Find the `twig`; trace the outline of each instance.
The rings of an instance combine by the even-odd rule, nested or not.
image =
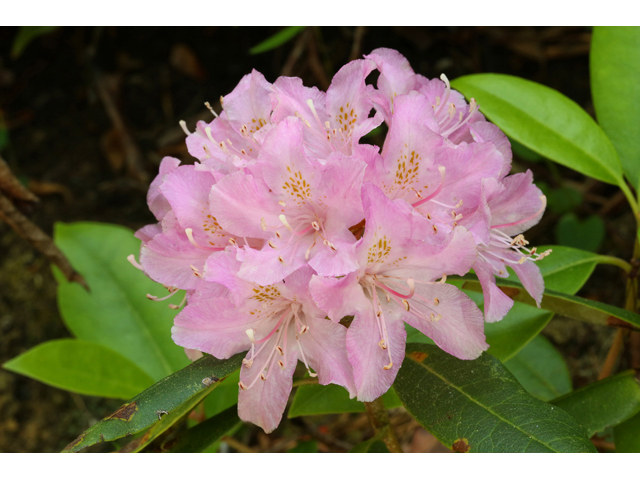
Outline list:
[[[299,379],[294,381],[292,386],[293,388],[298,387],[304,385],[309,385],[318,384],[318,378],[316,377],[307,377],[309,378],[305,378]]]
[[[124,121],[120,112],[105,83],[104,76],[98,72],[94,70],[94,78],[98,94],[121,142],[124,152],[127,171],[131,177],[142,182],[147,182],[148,176],[142,167],[142,156],[138,148],[125,125]]]
[[[330,85],[330,81],[321,63],[320,59],[318,55],[316,41],[314,37],[310,35],[310,40],[308,43],[308,64],[316,79],[320,85],[323,90],[327,90]]]
[[[6,222],[15,232],[30,243],[34,247],[44,254],[47,258],[59,268],[67,280],[76,282],[83,286],[85,289],[89,290],[88,286],[82,276],[76,271],[73,268],[65,256],[55,245],[50,237],[15,208],[12,202],[0,192],[0,218]]]
[[[354,31],[354,39],[349,57],[349,61],[355,60],[360,57],[362,45],[362,41],[366,32],[366,27],[362,26],[357,26]]]
[[[402,453],[402,448],[390,423],[388,413],[380,397],[372,402],[364,402],[369,419],[376,433],[381,436],[382,439],[391,453]]]
[[[11,198],[35,203],[39,201],[38,197],[36,196],[19,182],[13,174],[4,159],[0,155],[0,191],[3,192]]]
[[[610,376],[614,369],[617,360],[621,352],[624,345],[624,329],[618,328],[615,336],[612,345],[609,350],[603,366],[598,376],[598,380],[601,380]]]
[[[293,68],[305,49],[309,41],[311,33],[309,29],[305,29],[299,36],[295,43],[294,47],[281,71],[281,76],[291,76],[293,72]]]

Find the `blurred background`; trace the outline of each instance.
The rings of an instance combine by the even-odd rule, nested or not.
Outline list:
[[[272,83],[279,75],[300,76],[306,85],[326,89],[339,67],[381,46],[396,49],[406,56],[416,72],[432,78],[444,73],[451,79],[471,73],[490,72],[517,75],[559,90],[593,115],[589,81],[590,28],[576,27],[450,27],[310,27],[291,31],[296,34],[275,48],[256,54],[254,47],[281,31],[283,27],[129,28],[37,28],[29,30],[0,27],[0,154],[21,182],[41,200],[37,203],[16,203],[17,208],[49,235],[55,222],[94,221],[121,224],[134,229],[155,221],[146,204],[146,192],[162,158],[168,154],[191,164],[179,119],[193,131],[197,120],[214,118],[204,105],[205,100],[220,112],[219,96],[228,94],[245,74],[256,68]],[[562,244],[629,259],[635,235],[632,214],[618,189],[583,176],[547,160],[515,143],[512,173],[532,169],[536,183],[548,196],[548,210],[541,222],[526,235],[532,244]],[[58,452],[84,429],[115,410],[122,402],[69,393],[0,369],[0,452]],[[0,220],[0,364],[45,341],[69,336],[56,308],[56,287],[48,260]],[[267,436],[254,426],[241,433],[245,444],[266,451],[283,451],[310,440],[319,451],[345,451],[371,433],[364,413],[286,420],[273,435]],[[543,332],[565,356],[576,388],[595,380],[613,338],[614,329],[564,320],[552,320]],[[579,295],[623,307],[624,281],[615,266],[600,266]],[[406,451],[446,451],[401,408],[391,418]],[[379,145],[385,137],[383,133],[370,139]]]

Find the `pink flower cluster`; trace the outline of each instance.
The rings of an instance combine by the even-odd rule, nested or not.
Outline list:
[[[136,232],[142,242],[140,266],[148,276],[168,287],[170,295],[185,289],[186,307],[176,316],[172,336],[178,345],[223,359],[246,350],[239,383],[239,416],[270,432],[278,426],[292,387],[292,377],[299,360],[320,384],[339,384],[360,401],[373,401],[391,386],[403,361],[406,339],[405,322],[431,338],[440,348],[461,359],[474,359],[487,349],[483,325],[503,318],[514,302],[495,286],[495,276],[506,277],[509,265],[538,303],[545,287],[535,260],[545,256],[528,249],[521,233],[541,219],[546,199],[532,182],[531,171],[510,176],[511,150],[506,136],[478,112],[477,105],[451,89],[447,78],[429,80],[413,72],[407,60],[395,50],[377,49],[363,59],[348,63],[336,74],[326,93],[303,85],[300,78],[280,77],[272,85],[255,69],[223,101],[223,112],[210,123],[200,122],[186,140],[195,165],[183,165],[175,158],[165,158],[147,196],[150,208],[159,222]],[[480,279],[485,297],[484,315],[462,291],[446,282],[447,275],[464,275],[472,269]],[[382,150],[359,140],[385,121],[389,129]],[[364,81],[376,69],[380,72],[376,88]]]

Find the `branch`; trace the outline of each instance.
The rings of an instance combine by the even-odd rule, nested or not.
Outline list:
[[[372,402],[364,402],[369,419],[375,431],[385,443],[391,453],[403,453],[402,449],[395,433],[390,423],[388,413],[380,396]]]

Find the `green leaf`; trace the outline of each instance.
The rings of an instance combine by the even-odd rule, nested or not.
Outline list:
[[[409,344],[404,362],[398,373],[394,387],[404,405],[414,418],[437,438],[442,443],[455,451],[466,452],[594,452],[595,448],[572,417],[561,409],[534,398],[524,390],[509,371],[495,358],[485,353],[478,359],[471,361],[460,360],[433,346],[421,344]]]
[[[266,52],[274,49],[282,45],[297,35],[307,27],[304,26],[292,26],[284,28],[277,33],[255,46],[250,49],[249,54],[253,55]]]
[[[55,387],[83,394],[112,398],[129,399],[151,385],[154,381],[133,363],[116,352],[97,344],[75,339],[61,339],[43,343],[5,363],[3,368],[35,379]]]
[[[386,445],[383,441],[378,439],[375,437],[371,439],[361,443],[355,446],[349,453],[390,453]]]
[[[231,374],[226,378],[225,382],[218,386],[214,394],[207,396],[204,402],[205,411],[207,418],[214,416],[232,406],[238,404],[238,387],[240,371],[238,371]]]
[[[515,140],[510,138],[509,141],[511,145],[512,151],[514,155],[524,160],[532,162],[539,162],[545,159],[543,157],[534,151],[528,148]]]
[[[227,376],[240,368],[241,362],[245,354],[240,353],[227,360],[220,360],[208,355],[194,362],[183,369],[161,380],[135,397],[128,403],[119,408],[115,413],[95,424],[66,447],[62,452],[75,452],[97,443],[114,440],[143,431],[151,427],[144,435],[125,447],[122,451],[139,451],[178,421],[225,380]]]
[[[217,441],[221,439],[226,433],[242,423],[237,414],[237,407],[233,406],[187,430],[175,438],[168,441],[161,446],[161,451],[176,453],[199,453],[204,451]]]
[[[318,446],[316,441],[312,440],[310,441],[306,441],[300,442],[293,448],[288,451],[288,453],[318,453]]]
[[[590,58],[591,87],[594,105],[599,123],[617,150],[625,174],[637,191],[640,187],[640,125],[637,109],[640,104],[640,85],[638,81],[640,77],[640,27],[594,27]]]
[[[59,28],[55,26],[22,26],[19,30],[12,47],[11,57],[15,59],[20,56],[20,55],[28,45],[30,43],[36,38],[51,32]]]
[[[288,412],[288,418],[293,418],[305,415],[333,414],[351,412],[365,412],[364,404],[354,399],[349,399],[349,393],[342,387],[334,384],[326,385],[314,384],[316,385],[303,385],[298,387]],[[393,389],[391,389],[381,397],[387,409],[403,406]]]
[[[575,418],[583,427],[589,437],[607,427],[615,426],[629,419],[640,412],[640,383],[637,377],[637,371],[629,370],[593,383],[553,401],[552,403],[563,409]]]
[[[622,168],[615,149],[603,131],[591,117],[577,104],[557,91],[537,83],[513,76],[498,74],[477,74],[460,77],[452,82],[452,86],[463,93],[468,98],[474,97],[478,102],[481,111],[510,137],[543,156],[586,175],[610,184],[623,185]]]
[[[503,364],[515,377],[518,381],[530,394],[544,401],[548,401],[570,392],[572,388],[571,378],[565,361],[562,356],[544,336],[538,335],[514,356]]]
[[[617,453],[640,453],[640,414],[636,414],[635,416],[613,428],[616,450]]]
[[[114,225],[95,223],[57,224],[54,230],[54,240],[77,271],[83,275],[92,291],[88,292],[78,284],[66,281],[59,271],[54,270],[59,283],[58,294],[58,303],[61,314],[68,328],[77,338],[97,343],[115,351],[133,362],[156,381],[186,366],[188,362],[183,349],[174,344],[171,338],[171,329],[176,311],[168,309],[168,302],[153,302],[146,297],[147,293],[161,297],[166,295],[168,291],[128,263],[126,256],[140,252],[140,243],[129,229]],[[174,298],[181,300],[183,293],[179,291]]]
[[[605,235],[605,227],[604,222],[598,215],[592,215],[581,221],[574,213],[567,213],[561,217],[556,225],[555,230],[556,239],[560,244],[576,248],[593,252],[597,252],[600,248],[603,242]]]
[[[539,252],[545,251],[551,249],[553,253],[535,264],[539,267],[545,283],[546,288],[573,295],[579,291],[590,277],[594,270],[596,265],[601,262],[602,257],[591,252],[564,246],[552,245],[538,247]],[[512,275],[514,281],[518,281],[516,274]]]
[[[640,315],[611,305],[551,290],[546,289],[541,304],[541,308],[563,316],[599,325],[614,325],[618,322],[625,321],[640,328]],[[501,279],[496,279],[496,283],[508,296],[516,301],[529,305],[535,306],[535,301],[520,284],[509,280]],[[464,288],[470,290],[481,291],[479,281],[471,275],[466,275]]]

